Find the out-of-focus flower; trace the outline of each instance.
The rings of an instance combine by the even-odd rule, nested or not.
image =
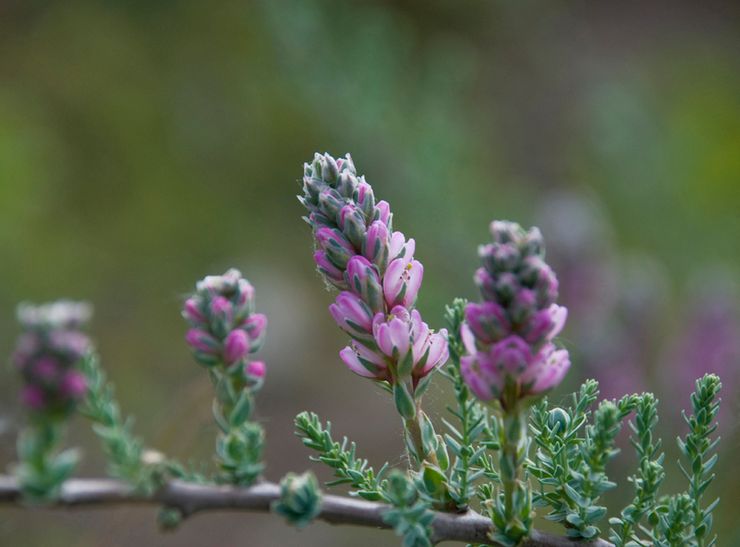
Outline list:
[[[221,276],[208,276],[196,284],[196,293],[185,301],[182,314],[191,326],[186,335],[186,342],[191,346],[195,358],[201,363],[208,366],[223,365],[228,367],[237,364],[247,365],[246,361],[249,354],[257,351],[262,343],[267,322],[265,315],[254,312],[254,287],[235,269],[231,269]]]
[[[21,304],[18,309],[18,318],[24,331],[18,339],[13,359],[25,383],[21,393],[21,400],[31,411],[60,415],[65,415],[73,411],[86,392],[87,386],[85,377],[78,369],[79,362],[91,348],[91,342],[81,329],[91,316],[91,307],[85,303],[66,301],[60,301],[40,306]]]
[[[495,221],[490,225],[493,243],[481,246],[479,252],[483,267],[476,272],[474,279],[484,299],[482,303],[469,303],[465,310],[465,321],[460,330],[467,354],[461,357],[461,373],[475,395],[483,401],[497,400],[505,406],[515,405],[517,401],[541,395],[559,384],[570,366],[568,351],[556,348],[552,341],[563,329],[568,310],[557,305],[558,283],[555,274],[544,261],[544,243],[537,227],[525,232],[517,223]]]

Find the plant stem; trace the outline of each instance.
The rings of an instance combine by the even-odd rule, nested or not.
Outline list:
[[[419,468],[426,462],[438,467],[438,461],[435,453],[431,450],[427,450],[424,444],[422,432],[422,421],[427,417],[421,408],[421,403],[417,401],[413,418],[404,419],[404,425],[407,438],[409,442],[409,458],[410,462],[415,462]],[[413,447],[413,454],[410,448]]]

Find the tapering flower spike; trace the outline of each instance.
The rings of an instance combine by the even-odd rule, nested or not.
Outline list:
[[[304,166],[303,195],[298,197],[309,213],[305,220],[312,226],[317,248],[314,258],[318,269],[327,283],[341,290],[330,310],[339,327],[353,338],[354,342],[339,353],[350,370],[362,376],[393,384],[406,380],[414,390],[417,383],[447,359],[446,331],[432,333],[414,308],[423,277],[423,265],[414,258],[415,242],[397,231],[392,232],[392,214],[386,201],[376,201],[372,187],[357,173],[350,157],[335,159],[327,154],[316,154],[313,162]],[[396,344],[394,353],[389,345],[391,337]]]
[[[262,457],[264,433],[260,424],[251,420],[254,404],[254,395],[262,386],[266,372],[265,362],[249,360],[249,356],[261,347],[268,318],[263,314],[255,313],[253,286],[234,268],[220,276],[208,276],[196,284],[196,292],[184,302],[182,314],[191,327],[186,334],[186,340],[198,362],[208,367],[210,378],[217,390],[212,412],[220,430],[216,446],[216,459],[221,471],[217,478],[221,482],[249,486],[259,477],[263,469]]]
[[[40,306],[21,304],[18,309],[18,319],[23,329],[13,356],[13,361],[25,382],[21,392],[21,401],[30,414],[30,421],[20,434],[18,445],[19,462],[16,472],[25,498],[30,501],[48,501],[58,495],[64,482],[73,472],[79,457],[77,450],[69,449],[56,453],[62,440],[67,420],[87,395],[88,381],[82,370],[82,363],[92,350],[92,344],[81,329],[91,316],[91,309],[87,304],[68,301],[60,301]]]
[[[432,372],[448,359],[447,333],[444,329],[434,334],[414,308],[423,278],[423,265],[414,258],[415,242],[392,228],[393,215],[387,202],[377,201],[372,188],[363,177],[358,177],[350,155],[336,160],[328,154],[316,154],[313,161],[304,165],[303,194],[299,199],[309,212],[305,219],[313,229],[317,250],[313,257],[327,284],[341,291],[329,309],[338,326],[354,340],[340,352],[341,359],[351,371],[361,376],[381,382],[392,391],[397,410],[403,418],[411,461],[437,464],[437,451],[444,451],[444,444],[439,436],[428,433],[434,429],[420,407],[420,400]],[[426,433],[422,436],[422,422]]]
[[[191,347],[196,360],[207,366],[244,364],[249,354],[257,352],[262,343],[267,322],[266,315],[254,312],[254,287],[235,269],[231,269],[221,276],[208,276],[196,284],[196,293],[185,301],[182,314],[191,326],[186,335],[186,341]]]
[[[491,225],[492,243],[480,247],[479,252],[483,265],[474,278],[484,299],[482,303],[469,303],[465,310],[465,321],[461,328],[461,334],[467,353],[461,360],[461,373],[477,397],[485,401],[497,400],[506,406],[541,395],[559,384],[570,366],[567,350],[557,350],[552,340],[563,328],[568,310],[554,303],[557,297],[557,278],[544,260],[544,244],[539,229],[524,230],[516,223],[495,221]]]
[[[80,359],[91,349],[91,343],[81,329],[91,316],[91,308],[84,303],[61,301],[39,306],[23,304],[18,307],[18,318],[24,330],[19,339],[13,359],[25,382],[21,396],[22,401],[32,412],[62,415],[71,413],[86,393],[86,380],[79,368]]]

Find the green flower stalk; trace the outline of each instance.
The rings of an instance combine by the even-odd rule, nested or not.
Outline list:
[[[480,400],[493,405],[500,414],[499,441],[499,471],[502,490],[495,503],[494,520],[499,532],[494,538],[501,542],[517,543],[529,533],[531,522],[531,496],[522,474],[528,446],[527,433],[527,408],[537,399],[561,382],[570,365],[567,351],[556,347],[551,340],[562,330],[567,314],[566,309],[556,304],[558,284],[554,273],[544,261],[544,244],[539,229],[524,230],[516,223],[495,221],[491,225],[492,243],[481,246],[479,250],[482,266],[474,276],[483,298],[482,303],[469,303],[465,308],[465,319],[459,331],[466,351],[460,360],[461,374],[470,389]]]
[[[446,331],[433,332],[422,319],[415,305],[423,277],[423,265],[414,258],[415,241],[392,229],[392,215],[388,202],[376,200],[372,187],[357,173],[350,157],[336,159],[328,154],[316,154],[312,162],[304,165],[303,192],[299,199],[309,213],[305,219],[312,229],[317,249],[313,259],[327,284],[341,291],[329,309],[338,326],[352,338],[351,343],[340,352],[340,357],[352,372],[375,381],[392,392],[395,405],[403,420],[410,462],[417,469],[426,464],[444,468],[444,444],[421,407],[421,398],[434,371],[446,362],[448,356]]]
[[[266,316],[254,312],[254,289],[238,270],[232,269],[220,276],[208,276],[197,284],[196,293],[185,301],[183,316],[191,325],[186,337],[196,359],[207,368],[216,391],[213,409],[214,418],[221,431],[216,446],[216,458],[221,471],[219,481],[242,485],[251,485],[263,471],[262,455],[265,434],[261,426],[251,420],[254,407],[254,396],[262,385],[266,367],[262,361],[252,361],[247,357],[259,349],[263,341],[267,320]]]
[[[72,474],[79,458],[76,450],[67,450],[57,454],[57,450],[63,438],[67,420],[75,411],[87,391],[87,382],[79,367],[81,360],[91,349],[90,341],[81,329],[91,316],[91,308],[85,304],[66,300],[40,306],[21,304],[18,309],[18,319],[24,331],[18,339],[13,361],[24,381],[21,398],[29,413],[29,424],[18,440],[19,464],[17,474],[27,499],[37,502],[48,501],[57,496],[63,482]]]

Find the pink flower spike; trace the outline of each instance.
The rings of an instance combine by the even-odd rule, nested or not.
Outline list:
[[[249,352],[249,339],[246,332],[240,329],[236,329],[229,333],[224,342],[224,347],[223,356],[226,364],[231,364],[240,360]]]

